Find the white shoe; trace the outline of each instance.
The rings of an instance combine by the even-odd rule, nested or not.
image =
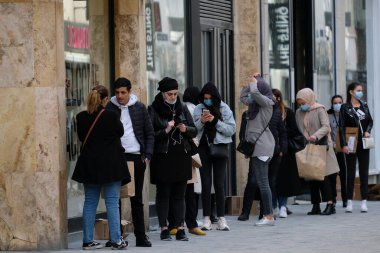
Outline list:
[[[275,218],[279,217],[279,209],[277,208],[276,207],[273,211],[273,215]]]
[[[287,210],[285,206],[282,206],[280,209],[279,217],[282,218],[286,218],[287,216]]]
[[[217,226],[217,230],[227,231],[231,230],[230,229],[227,224],[225,217],[219,217],[218,220]]]
[[[212,230],[212,226],[211,221],[209,216],[205,216],[203,222],[203,224],[201,228],[202,230],[206,230],[207,231]]]
[[[353,207],[352,200],[348,200],[347,202],[346,213],[352,213]]]
[[[368,212],[367,201],[366,200],[362,200],[361,205],[361,212],[364,213]]]
[[[253,225],[258,226],[273,226],[275,225],[275,221],[274,219],[270,220],[265,217],[264,217]]]

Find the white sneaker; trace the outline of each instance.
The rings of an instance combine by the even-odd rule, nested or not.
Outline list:
[[[361,212],[364,213],[368,212],[367,201],[366,200],[362,200],[361,205]]]
[[[275,218],[279,217],[279,209],[276,207],[277,208],[273,209],[273,215]]]
[[[348,200],[347,202],[346,213],[352,213],[353,208],[352,201],[353,200]]]
[[[279,217],[282,218],[286,218],[287,216],[287,210],[285,206],[282,206],[280,209]]]
[[[206,230],[207,231],[212,230],[212,226],[211,221],[209,216],[205,216],[203,222],[203,224],[201,228],[202,230]]]
[[[265,217],[264,217],[253,225],[258,226],[273,226],[275,225],[275,221],[274,219],[270,220]]]
[[[218,220],[217,226],[217,230],[227,231],[231,230],[230,229],[227,224],[225,217],[219,217]]]

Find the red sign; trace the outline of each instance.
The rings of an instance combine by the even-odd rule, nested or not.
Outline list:
[[[77,49],[90,49],[90,43],[89,28],[84,26],[78,26],[70,24],[69,23],[66,27],[67,33],[67,46],[68,48]]]

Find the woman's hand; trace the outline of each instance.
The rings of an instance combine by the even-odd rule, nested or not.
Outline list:
[[[202,114],[201,118],[201,122],[204,124],[207,122],[211,122],[214,118],[214,116],[210,113],[206,114]]]
[[[312,142],[316,142],[317,141],[317,137],[313,135],[309,137],[309,141]]]
[[[175,123],[173,119],[172,121],[169,121],[165,130],[167,134],[168,133],[173,129],[171,128],[173,128]]]
[[[177,127],[180,131],[181,132],[183,133],[187,131],[187,128],[185,124],[181,123],[180,122],[177,126]]]
[[[368,132],[364,132],[364,136],[362,137],[368,138],[372,135]]]
[[[343,146],[342,148],[342,152],[346,154],[349,154],[349,150],[348,146]]]

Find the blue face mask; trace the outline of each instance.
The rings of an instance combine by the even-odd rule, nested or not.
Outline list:
[[[203,101],[205,105],[210,107],[214,104],[213,103],[211,99],[204,99],[204,101]]]
[[[341,104],[333,104],[333,109],[335,112],[339,112],[341,107]]]
[[[172,102],[168,101],[170,100],[165,99],[165,101],[167,104],[174,105],[175,104],[177,100],[175,100]]]
[[[356,91],[355,94],[355,98],[359,100],[363,97],[363,92],[361,91]]]
[[[304,104],[300,106],[301,111],[305,112],[309,110],[310,108],[310,106],[306,104]]]

